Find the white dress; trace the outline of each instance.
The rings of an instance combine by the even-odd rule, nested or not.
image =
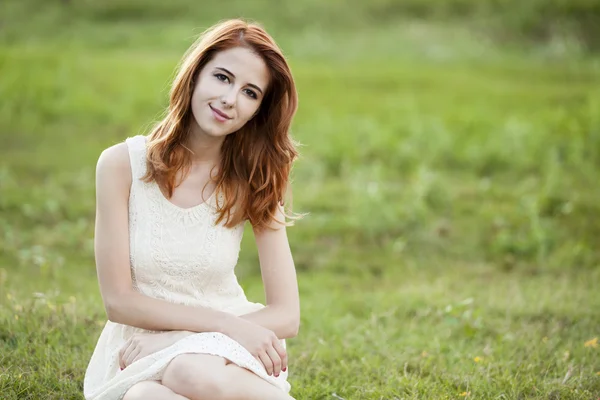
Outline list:
[[[134,288],[144,295],[178,304],[207,307],[237,315],[249,313],[264,308],[262,304],[249,302],[237,280],[234,270],[238,258],[244,226],[243,222],[232,229],[214,223],[217,216],[215,212],[216,199],[214,193],[206,202],[191,208],[180,208],[166,199],[155,182],[145,183],[140,180],[146,169],[146,136],[135,136],[126,140],[131,163],[132,179],[129,202],[130,265]],[[246,369],[286,392],[291,391],[287,379],[289,369],[276,377],[268,375],[263,366],[239,343],[223,334],[214,332],[198,333],[184,338],[167,348],[138,360],[121,372],[117,356],[123,345],[136,332],[147,332],[142,329],[107,321],[98,341],[86,371],[84,382],[84,395],[87,400],[118,400],[137,382],[148,380],[161,380],[165,368],[175,356],[185,353],[199,353],[221,356]]]

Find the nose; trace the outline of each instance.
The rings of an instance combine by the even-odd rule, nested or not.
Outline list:
[[[235,106],[236,98],[236,90],[232,87],[228,90],[222,95],[220,100],[223,107],[228,108],[232,108]]]

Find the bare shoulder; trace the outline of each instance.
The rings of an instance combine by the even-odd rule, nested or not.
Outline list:
[[[126,142],[122,142],[105,149],[102,152],[98,160],[97,169],[118,169],[122,170],[125,169],[129,169],[129,154]]]
[[[119,186],[130,186],[132,178],[129,153],[126,142],[121,142],[102,151],[99,157],[96,168],[96,175],[98,183],[110,181]]]

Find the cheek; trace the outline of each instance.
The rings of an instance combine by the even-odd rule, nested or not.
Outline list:
[[[196,84],[193,94],[193,101],[205,101],[212,96],[213,97],[216,95],[219,89],[219,82],[215,79],[213,79],[209,76],[201,76]]]
[[[197,86],[192,96],[192,102],[194,103],[198,103],[204,101],[206,98],[206,87],[204,86]]]
[[[260,107],[260,103],[253,101],[248,100],[242,104],[239,105],[241,106],[239,109],[240,114],[240,118],[246,121],[250,120],[254,115]]]
[[[197,107],[200,102],[202,101],[203,95],[202,87],[199,85],[197,85],[192,93],[191,104],[193,108]]]
[[[201,99],[201,93],[195,91],[192,96],[191,101],[191,105],[190,103],[192,113],[196,119],[201,115],[203,102]]]

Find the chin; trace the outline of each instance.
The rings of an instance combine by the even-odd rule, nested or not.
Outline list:
[[[202,131],[205,132],[206,136],[216,138],[227,136],[229,133],[228,131],[222,130],[211,129],[207,129]]]
[[[210,122],[206,123],[200,123],[196,120],[196,125],[198,132],[209,137],[219,137],[226,136],[229,132],[229,128],[216,126]]]

